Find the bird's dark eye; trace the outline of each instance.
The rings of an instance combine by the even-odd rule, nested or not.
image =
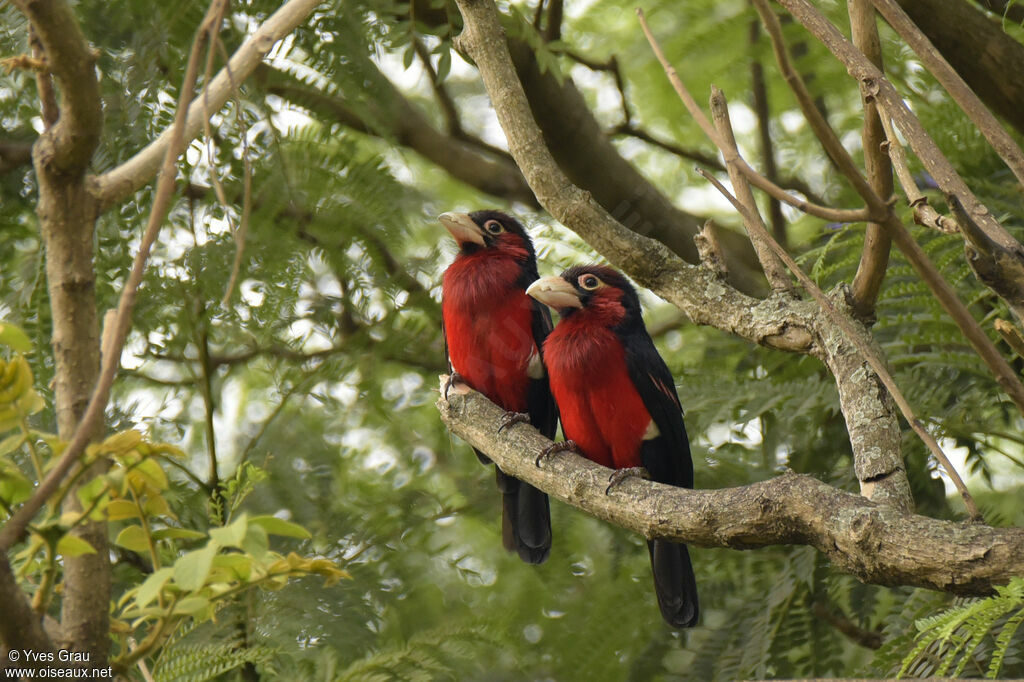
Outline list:
[[[497,235],[504,231],[504,229],[500,222],[496,220],[489,220],[484,223],[484,228],[489,234],[493,235]]]
[[[601,282],[597,276],[590,274],[586,274],[579,277],[578,282],[581,287],[586,290],[592,291],[597,289]]]

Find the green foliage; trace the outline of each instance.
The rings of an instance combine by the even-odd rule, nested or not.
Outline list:
[[[535,236],[543,275],[598,256],[543,215],[477,193],[403,147],[392,125],[405,106],[415,106],[441,131],[451,126],[421,68],[413,41],[420,40],[459,111],[461,130],[499,145],[477,75],[452,48],[462,22],[452,4],[363,0],[327,5],[277,48],[270,64],[305,92],[286,96],[279,79],[260,71],[213,120],[214,140],[193,143],[181,173],[188,195],[176,204],[150,262],[107,420],[111,434],[88,454],[110,467],[83,492],[87,515],[108,521],[114,559],[114,651],[130,676],[133,652],[146,658],[156,680],[232,679],[255,672],[281,679],[707,680],[770,677],[892,675],[929,638],[907,671],[1022,672],[1018,611],[964,604],[932,621],[950,599],[927,591],[866,586],[836,571],[808,549],[692,550],[702,597],[702,627],[671,633],[658,617],[643,540],[553,503],[555,547],[547,564],[529,567],[501,551],[493,473],[443,430],[433,406],[445,356],[439,326],[439,277],[454,252],[432,217],[443,211],[497,206],[517,213]],[[794,468],[851,491],[858,490],[834,383],[819,362],[757,348],[717,331],[674,321],[668,307],[645,295],[648,321],[679,386],[701,488],[743,485]],[[943,441],[963,448],[988,519],[1020,525],[1016,487],[1024,457],[1019,418],[909,265],[894,253],[873,329],[903,390]],[[25,498],[63,445],[54,435],[50,317],[32,171],[28,165],[0,175],[0,342],[8,346],[0,363],[0,497],[5,515]],[[83,1],[75,5],[85,33],[98,50],[105,119],[93,170],[101,172],[123,162],[168,126],[191,38],[207,4]],[[860,202],[825,160],[773,64],[766,39],[749,37],[755,13],[746,0],[655,3],[644,8],[670,58],[698,99],[714,81],[742,112],[754,58],[765,64],[778,164],[838,206]],[[600,62],[617,57],[633,123],[681,146],[713,151],[681,108],[639,32],[633,13],[616,0],[580,4],[567,3],[561,42],[545,44],[532,19],[536,3],[502,4],[505,30],[531,45],[542,68],[573,79],[608,128],[622,122],[621,97],[606,74],[592,75],[565,52]],[[998,160],[929,76],[886,34],[886,68],[908,94],[929,104],[916,110],[983,200],[1017,233],[1024,224],[1019,199]],[[13,556],[24,588],[48,615],[57,616],[60,557],[92,550],[66,531],[86,517],[62,515],[54,501]],[[147,188],[99,219],[95,233],[98,309],[114,308],[153,197]],[[863,226],[794,219],[789,246],[824,288],[852,280],[863,245]],[[791,22],[786,39],[805,48],[797,63],[843,138],[859,154],[860,95],[845,70]],[[719,211],[685,161],[632,140],[617,142],[625,155],[683,209],[702,214]],[[1008,311],[969,274],[959,238],[915,230],[915,236],[985,327]],[[32,141],[38,123],[32,73],[0,71],[0,108],[6,137]],[[908,436],[903,453],[920,512],[957,518],[925,449]],[[280,2],[233,3],[222,37],[228,53]],[[237,288],[224,306],[244,191],[246,155],[251,165],[252,209]],[[28,51],[26,22],[10,4],[0,5],[0,40],[4,56]],[[821,617],[823,613],[885,643],[873,652]],[[756,130],[737,131],[746,156],[759,166]],[[353,127],[330,105],[338,101],[365,123]],[[211,191],[211,166],[224,185],[227,207]],[[824,7],[841,26],[846,22],[843,2]],[[942,628],[964,616],[946,640]]]
[[[84,521],[107,521],[116,535],[114,545],[133,554],[146,567],[137,584],[127,584],[117,598],[111,626],[121,653],[112,663],[125,666],[156,649],[184,623],[206,621],[248,588],[282,589],[292,578],[315,575],[324,578],[325,587],[351,576],[329,559],[289,552],[287,556],[270,550],[270,535],[306,540],[312,536],[301,525],[269,515],[250,516],[245,510],[233,517],[223,510],[236,510],[263,475],[252,465],[239,468],[236,477],[223,485],[214,517],[228,520],[204,532],[181,526],[168,498],[172,484],[164,468],[166,462],[184,459],[186,454],[172,444],[148,442],[140,432],[129,428],[88,446],[75,478],[82,475],[93,464],[104,461],[103,472],[75,489],[79,511],[62,511],[62,503],[71,489],[66,485],[47,501],[46,512],[34,520],[26,546],[15,555],[13,566],[25,590],[33,595],[33,605],[41,614],[60,601],[53,591],[62,567],[59,558],[97,552],[87,541],[70,533]],[[5,521],[17,506],[30,497],[36,484],[58,459],[67,444],[54,435],[32,429],[28,420],[47,406],[35,389],[32,371],[24,356],[13,351],[9,360],[0,360],[0,507]],[[236,651],[230,646],[220,660],[207,670],[224,670],[269,658],[267,649]],[[2,347],[29,349],[27,338],[16,326],[1,323]],[[183,651],[166,679],[195,679]],[[24,460],[30,460],[34,475],[24,472]]]
[[[983,599],[967,600],[939,614],[918,620],[916,624],[919,631],[915,646],[905,658],[899,672],[901,677],[913,671],[914,676],[931,675],[960,677],[969,666],[974,671],[984,671],[986,678],[998,679],[1011,645],[1024,618],[1024,578],[1015,578],[1007,585],[996,588],[997,595]]]

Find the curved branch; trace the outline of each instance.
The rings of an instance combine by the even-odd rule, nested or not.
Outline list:
[[[250,75],[274,45],[302,22],[322,0],[289,0],[265,21],[237,50],[226,65],[207,86],[205,97],[192,100],[185,123],[182,148],[195,138],[202,127],[206,112],[219,110],[242,81]],[[172,138],[173,124],[148,145],[123,164],[91,180],[91,191],[99,203],[101,212],[126,198],[151,181],[158,172]]]
[[[541,130],[549,152],[563,172],[576,186],[588,192],[595,202],[632,232],[658,240],[689,263],[697,263],[699,257],[692,238],[700,231],[703,221],[691,214],[676,208],[668,198],[621,155],[593,115],[580,92],[569,77],[559,81],[549,70],[542,73],[532,49],[525,41],[510,38],[505,44],[533,118]],[[749,241],[739,233],[723,230],[720,236],[732,284],[746,293],[762,293],[766,287]]]
[[[44,132],[36,142],[37,165],[45,167],[50,166],[56,171],[81,178],[99,141],[102,124],[102,111],[99,87],[94,65],[96,57],[90,48],[69,4],[63,0],[14,0],[14,4],[30,19],[34,35],[42,45],[49,70],[60,85],[60,113],[56,124]]]
[[[906,513],[832,487],[806,475],[789,474],[742,487],[714,490],[690,490],[632,478],[606,496],[604,492],[610,470],[570,453],[553,456],[537,468],[533,459],[550,441],[524,423],[497,434],[503,411],[478,393],[463,389],[436,403],[442,420],[451,431],[489,456],[504,471],[593,516],[648,537],[666,538],[697,546],[748,549],[777,545],[809,545],[826,555],[835,567],[869,584],[916,586],[961,594],[985,594],[1012,577],[1024,574],[1024,530],[936,520]]]

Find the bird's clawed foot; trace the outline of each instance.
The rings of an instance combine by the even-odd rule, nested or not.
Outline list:
[[[650,475],[646,468],[642,467],[630,467],[616,470],[609,476],[608,483],[605,493],[607,496],[612,488],[620,484],[626,479],[634,477],[639,477],[645,479],[650,480]]]
[[[458,372],[452,371],[445,383],[443,393],[445,401],[448,401],[449,392],[453,385],[457,383],[459,384],[466,385],[466,383],[462,376]]]
[[[566,440],[561,442],[555,443],[545,448],[539,453],[535,459],[535,466],[540,467],[541,461],[555,454],[562,452],[573,452],[577,454],[581,454],[579,447],[573,440]]]
[[[500,433],[505,429],[517,423],[530,423],[529,415],[526,413],[512,411],[508,411],[503,415],[497,432]]]

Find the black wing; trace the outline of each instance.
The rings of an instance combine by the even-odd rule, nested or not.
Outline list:
[[[557,428],[558,417],[557,406],[551,393],[546,368],[542,363],[543,374],[540,378],[531,378],[528,395],[528,409],[531,422],[540,433],[550,439],[554,439]],[[543,362],[543,343],[554,327],[548,307],[535,300],[531,299],[533,307],[532,312],[532,329],[533,337],[541,363]]]
[[[672,376],[645,329],[641,328],[623,338],[628,372],[658,430],[658,436],[644,440],[641,449],[641,461],[655,481],[688,488],[693,488],[693,464],[681,408]],[[658,539],[648,541],[648,545],[658,604],[664,619],[674,628],[687,628],[696,625],[699,618],[699,599],[693,567],[685,544]]]
[[[643,442],[642,461],[655,481],[688,488],[693,488],[693,467],[689,444],[680,403],[672,375],[645,330],[641,328],[623,339],[627,368],[631,379],[658,430],[658,436]]]

